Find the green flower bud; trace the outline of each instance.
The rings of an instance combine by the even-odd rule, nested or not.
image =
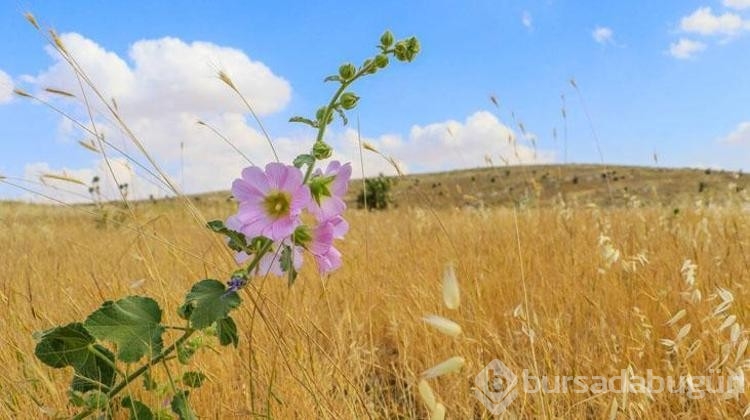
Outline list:
[[[341,95],[340,102],[342,108],[346,110],[353,109],[358,104],[359,97],[353,93],[349,92],[346,92]]]
[[[380,39],[381,45],[386,48],[391,47],[389,46],[393,45],[394,39],[393,34],[389,31],[385,31],[387,32],[384,32]]]
[[[349,63],[346,63],[339,67],[339,75],[342,80],[343,81],[347,81],[352,79],[356,73],[356,68],[353,64]]]
[[[400,41],[395,45],[394,50],[394,54],[396,58],[400,61],[406,61],[407,59],[407,46],[405,42],[404,41]]]
[[[412,61],[421,50],[421,47],[419,42],[417,38],[415,37],[411,37],[411,38],[407,40],[408,60],[408,61]]]
[[[389,61],[388,56],[384,54],[380,54],[375,57],[375,64],[376,64],[378,68],[384,68],[388,65]]]
[[[323,160],[331,157],[333,149],[329,145],[322,141],[319,141],[314,144],[313,149],[313,155],[316,160]]]

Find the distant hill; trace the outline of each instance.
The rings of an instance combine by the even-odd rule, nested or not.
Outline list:
[[[509,166],[472,169],[394,177],[392,196],[397,207],[420,207],[445,208],[514,206],[545,207],[562,205],[583,206],[594,204],[601,207],[625,207],[658,205],[680,207],[695,204],[699,199],[705,204],[750,203],[750,176],[740,172],[703,169],[669,168],[581,164],[555,165]],[[231,193],[227,191],[191,195],[195,202],[207,204],[231,201]],[[362,179],[351,180],[347,201],[352,209],[357,207],[356,198],[363,188]],[[155,200],[162,203],[170,203],[175,198]]]
[[[718,204],[750,202],[750,176],[739,172],[706,169],[670,168],[582,164],[492,167],[393,177],[395,183],[392,189],[392,195],[397,207],[431,207],[436,208],[513,206],[518,205],[545,207],[560,205],[581,206],[592,204],[603,207],[628,207],[644,205],[657,205],[681,207],[701,200],[705,204]],[[356,198],[363,188],[362,179],[351,181],[347,200],[352,208],[356,207]],[[229,199],[229,192],[198,195],[198,200]]]
[[[572,164],[560,165],[511,166],[463,170],[440,173],[412,175],[399,178],[393,189],[394,201],[400,206],[422,206],[426,204],[437,207],[491,206],[511,206],[516,204],[545,207],[564,203],[568,205],[628,206],[651,205],[681,206],[701,199],[705,203],[723,204],[729,202],[743,202],[750,199],[746,190],[750,185],[750,177],[738,172],[695,169],[680,169],[628,166]],[[352,181],[351,188],[352,199],[363,189],[361,181]]]

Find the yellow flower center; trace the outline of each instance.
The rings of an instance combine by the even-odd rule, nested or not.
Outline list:
[[[291,195],[283,191],[272,191],[264,198],[264,205],[266,213],[275,219],[277,219],[288,215],[290,211],[291,201]]]

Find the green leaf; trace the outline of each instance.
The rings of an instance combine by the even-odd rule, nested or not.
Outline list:
[[[49,366],[56,368],[73,367],[75,372],[71,387],[73,391],[85,392],[96,389],[108,389],[115,383],[114,356],[110,351],[100,345],[95,344],[95,339],[84,327],[82,323],[72,323],[65,326],[47,330],[37,335],[38,342],[35,349],[35,354],[38,359]]]
[[[212,231],[226,236],[229,240],[227,245],[233,250],[238,251],[245,251],[248,246],[247,239],[244,234],[237,232],[226,227],[223,221],[219,220],[208,221],[206,226]]]
[[[227,317],[230,311],[235,308],[242,302],[236,292],[227,292],[224,284],[214,279],[205,279],[195,284],[186,296],[185,305],[191,308],[189,317],[191,326],[197,329],[203,329],[211,326],[214,322]]]
[[[177,414],[180,420],[197,420],[197,418],[190,408],[187,399],[189,392],[180,390],[174,396],[171,401],[170,405],[174,413]]]
[[[297,277],[298,273],[294,267],[292,250],[290,246],[284,246],[281,253],[279,262],[283,271],[287,273],[288,279],[288,284],[291,288]]]
[[[117,358],[127,363],[136,362],[145,355],[151,356],[160,352],[163,346],[162,335],[165,329],[160,323],[162,312],[156,301],[150,298],[137,296],[130,296],[114,302],[109,301],[104,303],[101,308],[90,315],[84,323],[86,329],[98,339],[111,341],[117,345]]]
[[[129,410],[131,420],[154,420],[154,415],[148,406],[137,400],[132,399],[130,396],[126,396],[122,401],[121,405]]]
[[[192,388],[196,388],[200,387],[207,378],[203,373],[196,371],[188,371],[183,374],[182,379],[183,384],[187,386]]]
[[[313,165],[315,162],[315,157],[309,154],[301,154],[294,159],[293,164],[295,167],[300,168],[306,165]]]
[[[308,118],[303,117],[299,116],[294,116],[289,119],[289,122],[296,123],[302,123],[310,126],[314,128],[317,128],[318,124],[314,121]]]
[[[343,125],[348,125],[348,119],[345,114],[343,110],[341,108],[337,107],[335,110],[343,121]]]
[[[342,80],[340,76],[338,75],[333,75],[326,77],[324,80],[324,82],[334,81],[338,81],[339,82]]]
[[[231,317],[227,317],[216,322],[217,329],[217,333],[219,340],[220,344],[224,346],[231,344],[236,348],[238,346],[239,338],[237,332],[237,327],[234,321]]]

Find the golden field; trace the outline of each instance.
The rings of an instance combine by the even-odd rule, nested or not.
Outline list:
[[[447,418],[493,418],[473,395],[474,377],[490,360],[499,359],[517,374],[526,369],[534,376],[615,376],[630,368],[630,375],[696,376],[737,376],[750,364],[746,354],[750,225],[747,213],[740,206],[706,207],[691,205],[676,214],[671,207],[628,208],[562,207],[514,209],[421,209],[404,207],[384,212],[347,211],[352,231],[340,245],[346,263],[328,279],[319,278],[309,259],[294,287],[277,278],[257,279],[241,293],[243,304],[234,314],[240,334],[239,348],[222,348],[212,338],[188,367],[171,360],[168,364],[172,377],[198,366],[210,379],[189,396],[192,406],[200,418],[426,418],[430,415],[416,388],[422,371],[454,355],[467,360],[461,370],[428,381],[447,410]],[[226,281],[235,266],[221,239],[202,226],[204,220],[223,219],[234,211],[234,205],[222,200],[201,200],[197,206],[203,221],[180,202],[137,203],[117,221],[99,227],[90,207],[57,207],[0,203],[0,284],[2,343],[0,350],[0,418],[32,418],[74,415],[65,394],[72,371],[50,369],[35,360],[33,332],[85,318],[103,302],[133,294],[153,296],[164,310],[167,325],[181,322],[174,312],[192,283],[205,277]],[[520,393],[502,416],[512,418],[738,418],[745,412],[748,400],[744,393],[707,393],[701,398],[688,398],[685,393],[647,392]],[[456,311],[444,308],[441,278],[447,263],[454,263],[461,292],[461,306]],[[460,323],[463,333],[455,338],[440,333],[421,320],[433,313]],[[165,397],[144,392],[137,381],[128,390],[152,407],[163,406]],[[154,366],[154,374],[164,383],[167,377],[163,366]],[[693,283],[689,267],[681,271],[687,259],[695,264]]]

